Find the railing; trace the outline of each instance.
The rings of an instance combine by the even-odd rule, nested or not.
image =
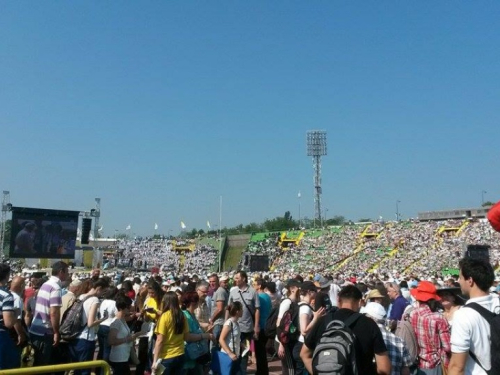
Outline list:
[[[102,360],[98,360],[96,361],[90,361],[64,364],[44,366],[32,367],[27,367],[16,369],[0,370],[0,375],[34,375],[57,372],[61,371],[78,370],[93,368],[98,367],[103,369],[102,375],[110,375],[111,373],[108,363]]]

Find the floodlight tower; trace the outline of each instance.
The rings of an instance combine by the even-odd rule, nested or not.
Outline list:
[[[315,193],[314,201],[315,205],[315,221],[317,220],[321,223],[322,214],[321,213],[321,196],[322,192],[321,183],[321,156],[327,155],[327,148],[326,131],[313,130],[307,132],[307,156],[312,156],[313,160],[314,175],[313,177]]]
[[[3,258],[3,254],[5,237],[5,231],[7,216],[7,212],[11,210],[12,206],[10,203],[10,192],[8,191],[3,191],[3,194],[1,210],[0,235],[0,257]]]

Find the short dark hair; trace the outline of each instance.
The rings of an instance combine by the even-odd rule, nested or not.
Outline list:
[[[270,293],[275,294],[276,292],[276,283],[271,281],[272,282],[267,282],[265,286],[265,288],[267,288],[268,289]]]
[[[344,287],[343,287],[339,293],[338,292],[338,296],[339,300],[349,300],[360,301],[362,298],[362,294],[361,292],[356,286],[352,285],[348,285]]]
[[[248,283],[248,276],[246,272],[242,270],[240,270],[236,273],[239,273],[242,278],[244,278],[246,283]]]
[[[109,287],[109,282],[102,278],[100,278],[95,281],[92,281],[92,287],[94,288],[101,287],[101,289],[105,289]]]
[[[488,292],[494,281],[494,271],[492,265],[484,259],[475,259],[466,257],[459,261],[459,267],[464,279],[472,278],[479,288],[484,292]]]
[[[68,269],[68,264],[62,261],[58,261],[52,265],[52,276],[57,276],[59,273],[60,272],[65,270]]]
[[[120,311],[124,310],[132,305],[132,300],[128,297],[122,294],[118,294],[116,297],[115,301],[117,310]]]
[[[9,265],[5,263],[0,263],[0,280],[4,280],[8,279],[11,271],[10,265]]]

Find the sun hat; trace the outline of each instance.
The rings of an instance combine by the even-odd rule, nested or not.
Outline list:
[[[384,298],[384,297],[380,292],[378,289],[375,289],[371,290],[367,293],[366,298],[368,300],[375,298]]]
[[[411,295],[418,301],[425,302],[429,301],[431,298],[438,301],[442,299],[437,295],[437,290],[434,284],[428,281],[421,281],[416,288],[410,290]]]
[[[328,287],[331,285],[332,281],[324,277],[320,277],[319,280],[318,280],[314,283],[319,289],[323,289]]]

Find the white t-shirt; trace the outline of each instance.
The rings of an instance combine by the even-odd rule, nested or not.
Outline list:
[[[17,319],[22,319],[23,306],[23,302],[20,296],[16,293],[12,291],[10,291],[14,298],[14,304],[15,314]]]
[[[116,306],[116,302],[113,300],[109,300],[105,299],[107,300],[103,300],[99,308],[99,312],[101,317],[104,317],[106,313],[108,317],[108,318],[100,324],[100,325],[109,327],[115,318],[116,313],[117,311]]]
[[[131,342],[127,342],[119,345],[111,346],[111,349],[109,359],[112,362],[128,362],[130,354],[131,347],[133,343]],[[117,335],[115,336],[119,339],[127,338],[130,334],[130,329],[124,321],[120,319],[115,319],[110,326],[110,330],[117,330]]]
[[[313,311],[311,307],[311,306],[304,302],[301,302],[299,308],[299,325],[300,323],[300,319],[303,314],[307,315],[307,325],[312,321],[313,317]],[[298,341],[303,343],[304,341],[304,336],[301,334]]]
[[[477,312],[471,308],[463,307],[455,312],[453,318],[453,326],[451,336],[451,349],[453,353],[467,353],[469,350],[473,352],[483,367],[487,369],[491,368],[490,347],[489,340],[487,339],[490,335],[490,327],[487,321]],[[500,301],[498,295],[490,295],[486,296],[469,299],[466,304],[475,302],[489,310],[496,313],[500,313]],[[486,375],[486,372],[468,355],[465,371],[466,375]]]
[[[99,304],[99,300],[95,295],[86,299],[83,304],[84,310],[84,314],[82,314],[82,321],[85,325],[84,329],[78,337],[80,339],[84,339],[90,341],[96,341],[96,333],[98,326],[90,328],[87,325],[88,320],[88,316],[93,305]],[[80,296],[79,299],[81,300],[85,299],[85,296]],[[97,308],[96,310],[96,316],[97,314]],[[94,318],[97,319],[97,316]]]
[[[224,326],[229,326],[230,328],[232,323],[232,334],[231,331],[229,332],[225,339],[226,344],[227,344],[231,351],[233,351],[233,336],[234,338],[234,349],[235,349],[234,353],[239,356],[240,354],[241,343],[240,334],[241,336],[239,324],[237,322],[233,322],[230,318],[224,322]],[[221,348],[221,351],[227,354],[223,348]]]

